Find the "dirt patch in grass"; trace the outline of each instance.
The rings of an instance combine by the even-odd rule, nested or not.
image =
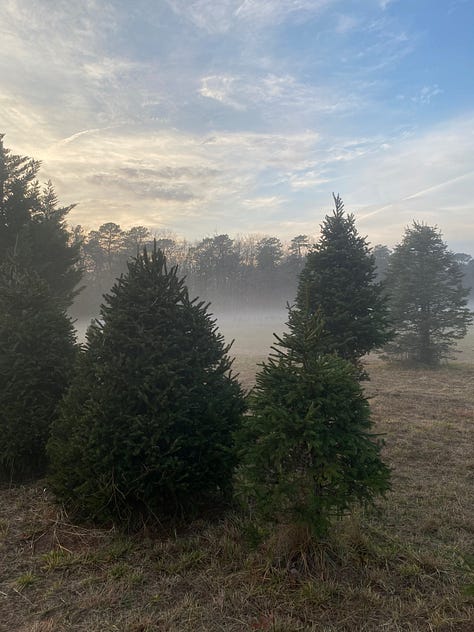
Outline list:
[[[216,524],[198,521],[181,533],[142,533],[129,537],[112,530],[100,530],[73,524],[53,503],[42,484],[0,490],[0,630],[7,632],[77,632],[220,631],[270,630],[275,631],[438,631],[469,632],[473,629],[474,543],[474,455],[473,451],[474,399],[474,367],[460,364],[437,371],[404,370],[377,362],[370,363],[371,381],[367,384],[377,431],[385,435],[384,457],[393,469],[393,489],[373,512],[358,510],[337,524],[327,543],[308,543],[304,532],[294,527],[282,528],[272,534],[259,531],[247,517],[231,513]],[[252,386],[257,358],[248,355],[239,357],[235,365],[245,386]]]

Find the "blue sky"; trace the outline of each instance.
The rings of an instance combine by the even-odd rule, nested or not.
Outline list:
[[[42,160],[42,180],[52,178],[62,203],[77,203],[69,221],[91,228],[112,220],[126,227],[139,224],[192,239],[223,232],[272,234],[286,239],[302,233],[316,237],[321,220],[331,208],[331,192],[339,192],[371,243],[396,244],[413,219],[439,226],[452,249],[474,253],[474,71],[474,0],[146,0],[126,1],[3,0],[0,27],[0,131],[6,132],[5,144],[16,151]]]

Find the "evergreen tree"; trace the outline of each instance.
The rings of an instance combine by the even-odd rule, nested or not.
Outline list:
[[[45,448],[51,423],[58,403],[69,381],[76,352],[74,327],[64,311],[64,307],[52,293],[48,285],[35,273],[23,270],[19,265],[11,261],[0,266],[0,480],[18,480],[43,474],[45,470]]]
[[[325,354],[324,328],[319,314],[309,315],[301,310],[290,314],[290,333],[278,339],[274,351],[257,376],[257,385],[250,397],[250,415],[245,418],[240,437],[241,467],[239,475],[240,490],[263,517],[284,522],[301,522],[319,536],[326,532],[334,515],[344,512],[355,502],[368,502],[388,488],[389,471],[380,458],[380,442],[373,436],[368,403],[358,380],[357,369],[349,362],[333,354]]]
[[[59,207],[56,195],[50,182],[41,190],[36,179],[40,163],[29,158],[12,154],[3,144],[3,135],[0,134],[0,264],[13,256],[23,267],[33,270],[48,283],[54,295],[69,305],[76,293],[74,289],[80,280],[82,274],[78,265],[79,259],[79,244],[71,240],[65,225],[65,219],[72,207]]]
[[[283,250],[281,242],[277,237],[265,237],[258,241],[256,248],[256,258],[257,268],[263,271],[267,272],[275,270],[280,264],[283,257]]]
[[[59,420],[54,425],[49,447],[52,464],[52,485],[59,499],[81,517],[101,521],[113,520],[127,525],[151,515],[163,516],[189,510],[213,495],[229,495],[235,459],[232,436],[240,421],[244,406],[241,388],[230,372],[231,365],[223,339],[203,303],[190,300],[183,280],[177,277],[177,267],[167,270],[164,255],[155,247],[150,257],[146,251],[128,263],[128,272],[116,282],[101,308],[101,317],[88,330],[85,352],[80,360],[77,376],[62,406]]]
[[[374,258],[366,241],[356,230],[354,216],[345,214],[341,198],[333,195],[335,203],[333,214],[326,217],[321,227],[321,236],[319,241],[308,254],[305,267],[300,275],[296,303],[297,310],[314,314],[319,311],[324,318],[326,334],[325,336],[326,352],[335,352],[342,357],[357,364],[359,359],[370,351],[383,345],[389,337],[388,329],[387,302],[380,284],[374,282],[376,275]]]
[[[412,227],[407,228],[402,242],[395,249],[391,257],[387,277],[387,286],[391,296],[391,316],[395,329],[396,335],[392,343],[387,346],[386,350],[391,357],[429,366],[438,366],[442,359],[452,357],[452,351],[457,341],[466,335],[467,327],[472,321],[472,315],[467,307],[468,290],[462,286],[463,275],[454,254],[448,250],[438,229],[415,221]]]

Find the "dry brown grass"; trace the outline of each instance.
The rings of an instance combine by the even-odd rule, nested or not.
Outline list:
[[[327,543],[312,544],[303,530],[289,526],[264,537],[246,517],[231,514],[215,525],[197,521],[183,533],[139,534],[131,538],[114,531],[96,530],[72,524],[54,505],[41,484],[0,490],[0,630],[7,632],[106,632],[241,631],[398,632],[471,632],[474,628],[474,605],[472,598],[474,537],[474,455],[472,445],[474,417],[474,366],[459,364],[436,372],[405,370],[372,361],[368,387],[378,431],[386,435],[385,457],[393,469],[393,489],[375,512],[358,511],[337,524]],[[241,356],[236,364],[244,384],[252,385],[257,357]]]

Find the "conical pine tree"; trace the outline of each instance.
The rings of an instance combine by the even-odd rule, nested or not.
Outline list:
[[[250,414],[245,418],[240,436],[241,465],[238,478],[240,491],[263,518],[285,523],[301,523],[318,537],[326,533],[334,516],[346,511],[356,502],[368,503],[389,488],[389,471],[380,458],[381,442],[374,436],[368,403],[358,380],[358,371],[351,363],[333,354],[325,354],[324,328],[320,315],[296,311],[290,317],[290,333],[277,340],[274,351],[257,376],[257,384],[250,398]]]
[[[403,240],[395,249],[390,258],[387,275],[387,286],[390,296],[391,317],[395,328],[395,339],[385,348],[390,357],[416,364],[434,367],[438,366],[442,360],[453,357],[456,343],[466,335],[468,326],[472,323],[473,315],[468,308],[469,290],[462,287],[463,275],[453,253],[449,251],[438,229],[415,221],[412,226],[407,228]]]
[[[167,271],[164,255],[156,248],[149,256],[146,251],[128,264],[128,272],[115,284],[101,309],[101,317],[88,330],[86,349],[81,359],[77,377],[64,402],[58,422],[54,425],[49,450],[52,463],[52,485],[59,499],[82,518],[104,521],[110,520],[127,525],[152,516],[167,516],[196,507],[208,497],[229,494],[235,459],[232,436],[240,421],[244,406],[241,388],[231,373],[228,350],[204,304],[190,300],[183,279],[178,279],[176,267]]]
[[[323,316],[325,331],[325,350],[329,353],[335,352],[343,358],[357,364],[362,356],[384,345],[390,338],[387,300],[381,284],[375,282],[376,273],[375,261],[365,238],[359,235],[355,226],[355,220],[352,214],[346,215],[340,196],[334,196],[335,209],[331,215],[327,215],[321,227],[321,237],[307,256],[305,267],[300,274],[296,302],[296,310],[292,313],[308,311],[309,315],[318,312]]]

